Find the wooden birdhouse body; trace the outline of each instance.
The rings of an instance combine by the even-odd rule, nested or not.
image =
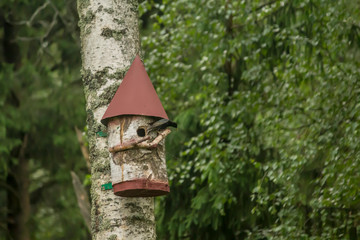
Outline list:
[[[169,188],[166,168],[165,155],[164,138],[159,142],[156,147],[144,148],[146,147],[136,147],[135,144],[145,142],[144,139],[155,139],[157,136],[157,132],[146,133],[146,127],[158,119],[154,117],[125,115],[112,118],[108,123],[108,143],[109,149],[116,149],[121,151],[114,152],[112,156],[111,171],[112,183],[115,194],[127,197],[143,197],[163,195],[169,193]]]
[[[138,55],[131,66],[110,103],[101,121],[108,128],[108,147],[112,157],[111,166],[112,185],[114,190],[114,194],[125,197],[149,197],[162,195],[166,194],[170,191],[168,183],[166,168],[164,138],[171,132],[166,127],[167,115]]]

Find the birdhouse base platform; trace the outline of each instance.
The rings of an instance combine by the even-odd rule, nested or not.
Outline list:
[[[136,179],[134,180],[126,181],[114,184],[113,185],[113,190],[115,195],[123,197],[154,197],[169,194],[170,190],[168,183],[154,181],[146,179]]]

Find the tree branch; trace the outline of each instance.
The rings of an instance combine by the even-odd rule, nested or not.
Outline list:
[[[49,1],[46,1],[43,5],[38,8],[37,9],[30,18],[29,20],[25,20],[17,22],[14,22],[11,24],[16,25],[26,25],[30,27],[32,24],[34,20],[40,12],[46,8],[50,3]]]
[[[88,149],[85,145],[84,141],[83,140],[83,135],[81,131],[75,126],[75,130],[79,144],[80,144],[81,151],[84,158],[86,162],[89,172],[91,171],[91,167],[90,162]]]

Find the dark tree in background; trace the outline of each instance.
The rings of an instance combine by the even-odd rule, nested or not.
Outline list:
[[[70,171],[80,172],[82,179],[86,172],[86,165],[81,154],[74,127],[84,128],[85,122],[84,100],[80,72],[80,57],[76,7],[73,3],[60,1],[1,1],[0,6],[0,165],[0,239],[85,239],[88,234],[77,206],[76,199],[71,183]]]
[[[360,4],[352,0],[264,0],[260,1],[236,0],[145,0],[139,4],[145,65],[169,117],[177,122],[179,128],[167,138],[167,158],[168,174],[171,181],[171,195],[156,199],[157,239],[340,239],[357,240],[360,233],[360,125]],[[0,1],[0,238],[29,239],[88,239],[89,234],[79,211],[71,181],[70,170],[76,172],[88,184],[87,170],[74,129],[85,127],[85,104],[80,76],[80,53],[78,19],[74,1],[14,1]],[[84,19],[91,21],[92,14],[84,14]]]

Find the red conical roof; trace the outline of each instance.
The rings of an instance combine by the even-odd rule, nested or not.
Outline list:
[[[106,119],[117,116],[124,115],[141,115],[158,117],[168,119],[168,117],[154,88],[142,62],[139,56],[137,55],[110,103],[105,113],[102,118],[101,122],[106,125]]]

